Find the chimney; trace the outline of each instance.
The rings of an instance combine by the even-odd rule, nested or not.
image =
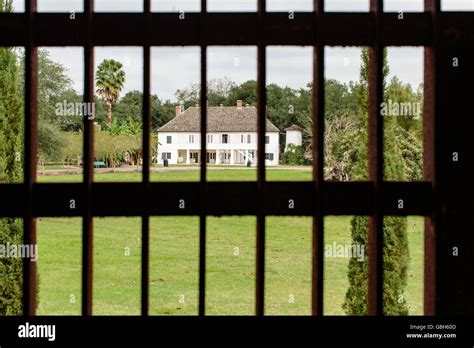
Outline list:
[[[237,109],[242,109],[242,100],[237,100]]]
[[[179,105],[175,107],[175,112],[176,116],[179,116],[181,113],[181,105],[180,107]]]

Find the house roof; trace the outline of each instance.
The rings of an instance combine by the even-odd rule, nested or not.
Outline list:
[[[207,122],[207,132],[257,132],[257,111],[256,107],[250,106],[245,106],[241,108],[233,107],[208,107]],[[200,132],[200,107],[190,107],[180,114],[158,129],[158,132]],[[279,129],[267,119],[266,122],[266,132],[279,132]]]
[[[301,127],[297,125],[291,125],[291,126],[285,129],[285,131],[302,131],[305,130]]]

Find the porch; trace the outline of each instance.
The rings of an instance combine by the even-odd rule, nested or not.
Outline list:
[[[248,160],[255,164],[256,156],[256,150],[236,150],[224,149],[222,150],[208,150],[206,154],[206,162],[209,164],[213,164],[246,165]],[[177,161],[178,164],[196,164],[201,162],[201,150],[190,150],[182,149],[178,150]]]

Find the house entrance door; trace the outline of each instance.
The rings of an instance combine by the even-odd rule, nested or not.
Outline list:
[[[206,157],[206,162],[209,163],[214,164],[216,160],[216,153],[214,152],[207,152]]]

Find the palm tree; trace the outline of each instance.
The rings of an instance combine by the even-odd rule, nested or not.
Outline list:
[[[125,82],[125,73],[122,68],[124,66],[119,62],[112,59],[105,59],[98,67],[96,73],[96,85],[97,89],[96,91],[107,107],[107,122],[109,126],[112,124],[112,106],[117,100]]]

